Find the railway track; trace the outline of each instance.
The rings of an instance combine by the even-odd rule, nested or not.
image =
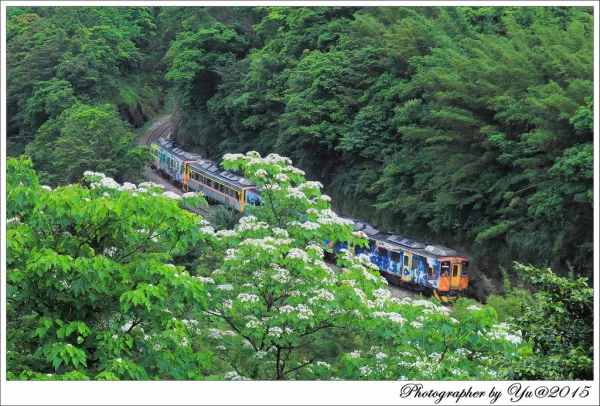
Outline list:
[[[172,124],[170,120],[171,116],[168,116],[165,122],[157,125],[156,128],[149,130],[147,135],[143,135],[144,145],[150,146],[152,142],[156,141],[160,138],[164,138],[168,136],[172,128]],[[147,168],[146,172],[146,178],[155,182],[159,182],[165,186],[165,190],[169,190],[182,196],[183,192],[182,189],[177,187],[160,175],[157,171]],[[419,293],[392,284],[388,284],[388,287],[394,297],[401,298],[409,297],[411,298],[416,297]],[[208,208],[193,208],[185,207],[186,210],[202,216],[207,219],[214,218],[215,214],[213,211],[209,210],[212,206]],[[333,268],[339,270],[334,261],[330,260],[326,262]]]
[[[164,137],[166,134],[167,136],[171,133],[172,124],[170,120],[170,115],[167,120],[156,128],[149,132],[145,139],[144,143],[146,146],[150,146],[152,142]]]
[[[156,141],[160,138],[164,138],[169,136],[172,129],[172,123],[169,116],[164,118],[164,122],[160,123],[154,128],[150,128],[146,134],[144,134],[138,142],[143,145],[150,146],[152,142]],[[165,189],[173,192],[179,195],[183,194],[182,189],[177,187],[167,180],[156,171],[155,171],[150,168],[145,169],[144,176],[147,180],[162,184]],[[205,219],[214,218],[215,214],[208,209],[202,207],[196,208],[185,207],[185,209],[196,214],[202,215]]]

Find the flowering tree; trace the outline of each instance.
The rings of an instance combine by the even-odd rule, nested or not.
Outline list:
[[[176,318],[190,309],[201,309],[204,304],[204,284],[168,263],[171,256],[206,238],[197,226],[197,216],[180,209],[182,204],[195,205],[202,203],[201,196],[189,195],[182,198],[169,192],[162,193],[159,185],[145,183],[138,186],[128,183],[121,185],[100,173],[86,172],[84,179],[91,187],[78,184],[52,189],[40,185],[29,161],[10,159],[7,163],[7,214],[9,218],[7,229],[7,362],[9,379],[198,379],[209,362],[208,355],[194,346],[194,324],[185,324]]]
[[[402,300],[392,297],[376,266],[365,257],[344,250],[335,269],[324,262],[323,241],[346,241],[349,247],[367,245],[366,236],[333,212],[319,182],[306,182],[303,172],[293,167],[289,159],[272,154],[263,158],[254,152],[225,156],[224,167],[242,172],[257,184],[264,204],[242,218],[234,229],[215,231],[205,220],[181,208],[204,203],[201,195],[164,192],[155,184],[120,184],[100,173],[86,172],[82,183],[54,189],[39,185],[29,161],[8,160],[8,340],[8,379],[367,379],[491,379],[506,376],[494,366],[498,359],[518,359],[526,347],[508,325],[498,324],[494,309],[474,307],[456,321],[449,309],[424,300]],[[217,254],[192,270],[168,263],[204,248]]]
[[[519,337],[509,334],[503,327],[494,327],[497,318],[493,310],[475,310],[460,322],[452,318],[448,309],[426,301],[402,301],[392,298],[384,280],[366,256],[357,257],[347,250],[337,261],[343,270],[336,272],[323,261],[322,243],[325,239],[349,242],[349,246],[367,244],[366,235],[353,231],[352,223],[339,217],[330,209],[328,197],[321,194],[319,182],[306,182],[303,172],[291,166],[289,159],[272,154],[263,159],[255,151],[247,154],[228,154],[223,158],[226,169],[240,170],[262,190],[263,206],[252,209],[253,215],[243,218],[235,229],[218,231],[214,236],[227,252],[222,267],[202,277],[209,293],[207,314],[214,324],[208,337],[222,362],[233,369],[224,376],[231,379],[320,379],[341,376],[354,379],[443,378],[494,377],[495,372],[489,369],[490,354],[518,356]],[[324,350],[328,341],[354,349],[341,359]],[[357,342],[380,344],[362,352]],[[202,231],[211,234],[211,228]]]

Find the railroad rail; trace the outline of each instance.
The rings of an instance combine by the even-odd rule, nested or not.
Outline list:
[[[164,133],[168,135],[172,127],[172,124],[170,118],[164,123],[160,125],[149,133],[146,137],[144,144],[147,146],[151,146],[151,143],[163,137]]]

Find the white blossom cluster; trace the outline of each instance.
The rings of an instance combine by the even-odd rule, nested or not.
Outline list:
[[[288,238],[289,236],[287,230],[279,228],[274,228],[273,227],[272,232],[279,237]]]
[[[275,174],[274,177],[277,181],[281,182],[285,182],[289,181],[289,179],[287,175],[280,173],[279,174]]]
[[[321,189],[324,187],[323,186],[320,182],[316,181],[307,181],[303,183],[302,183],[297,186],[297,189]]]
[[[237,296],[237,299],[241,301],[242,302],[246,302],[255,303],[259,302],[260,298],[256,295],[254,294],[250,294],[242,293]]]
[[[277,282],[282,283],[287,283],[290,279],[290,273],[288,270],[275,266],[274,269],[275,272],[271,274],[271,278]]]
[[[215,282],[213,278],[209,277],[198,276],[194,276],[194,278],[198,279],[201,283],[212,284],[216,283]]]
[[[492,327],[492,331],[488,332],[487,335],[489,337],[493,340],[507,341],[511,343],[516,345],[521,343],[522,339],[519,333],[513,333],[509,330],[510,326],[505,323],[500,323]]]
[[[325,209],[319,211],[317,222],[320,224],[333,225],[353,225],[353,220],[344,219],[338,216],[333,210],[329,209]],[[322,199],[325,195],[321,196]]]
[[[230,162],[234,162],[240,159],[244,159],[248,157],[247,156],[243,154],[239,153],[228,153],[224,155],[223,156],[223,160],[226,161]]]
[[[298,316],[297,314],[298,319],[302,319],[307,320],[311,317],[309,316],[314,316],[314,312],[311,310],[306,306],[302,304],[297,305],[298,312]]]
[[[258,178],[265,178],[268,174],[268,172],[263,169],[259,169],[255,171],[254,176]]]
[[[287,253],[287,258],[292,259],[298,259],[304,262],[309,262],[310,260],[308,256],[305,251],[302,250],[297,248],[293,248]]]
[[[273,337],[280,337],[283,332],[283,330],[279,327],[275,326],[270,328],[269,327],[268,336]]]
[[[182,198],[184,199],[196,197],[204,197],[205,195],[203,192],[199,191],[196,191],[192,192],[187,192],[181,195]]]
[[[173,192],[169,191],[165,191],[162,195],[164,197],[173,200],[181,200],[181,196]]]
[[[332,302],[335,298],[335,297],[332,293],[325,289],[322,288],[314,291],[313,290],[314,296],[312,297],[308,300],[309,304],[313,305],[319,301]]]
[[[106,256],[113,257],[116,252],[117,252],[117,248],[113,246],[111,247],[105,247],[103,251],[103,254]]]
[[[221,339],[225,337],[234,337],[238,334],[233,331],[229,330],[224,331],[219,329],[214,328],[210,328],[209,331],[209,338],[211,338],[217,340]]]
[[[286,198],[289,199],[305,199],[306,195],[300,190],[296,188],[290,187],[287,190]]]
[[[373,315],[375,317],[382,318],[386,318],[394,322],[402,325],[407,320],[398,313],[388,312],[374,312]]]
[[[237,371],[229,371],[231,372],[227,372],[224,376],[224,379],[227,380],[237,381],[242,380],[249,380],[249,378],[244,377],[240,375]]]
[[[324,253],[324,250],[319,246],[315,244],[309,244],[306,248],[307,251],[310,250],[315,252],[319,257],[323,257]]]

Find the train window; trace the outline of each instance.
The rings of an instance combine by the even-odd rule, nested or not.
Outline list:
[[[408,255],[404,255],[404,266],[408,266],[409,264],[409,257]]]
[[[397,252],[390,251],[390,261],[398,263],[400,260],[400,254]]]
[[[383,257],[387,258],[388,256],[388,250],[380,247],[379,249],[379,253],[378,255],[379,257]]]
[[[469,262],[465,261],[463,261],[462,264],[462,276],[467,276]]]
[[[448,277],[449,275],[450,267],[450,263],[448,262],[443,262],[441,263],[440,276],[443,277]]]
[[[454,264],[452,270],[452,277],[457,277],[458,275],[459,266],[458,264]]]

